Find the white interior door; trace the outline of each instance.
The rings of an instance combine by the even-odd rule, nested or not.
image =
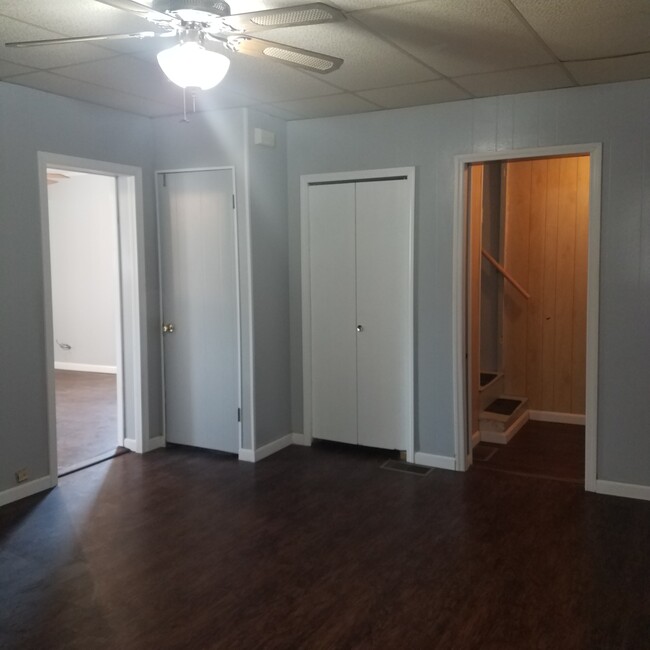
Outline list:
[[[355,215],[355,184],[350,184],[313,185],[309,189],[309,216],[312,344],[312,434],[315,438],[357,444],[356,363]]]
[[[173,332],[164,335],[165,410],[166,439],[170,442],[235,453],[239,451],[239,353],[235,215],[233,205],[233,183],[230,169],[204,171],[176,172],[160,175],[159,196],[163,322],[173,324]]]
[[[411,319],[409,314],[411,285],[410,277],[410,187],[406,179],[356,183],[356,255],[357,317],[359,329],[357,333],[357,378],[358,444],[389,449],[406,449],[411,430],[413,406],[411,390],[412,376],[412,334],[409,330]]]

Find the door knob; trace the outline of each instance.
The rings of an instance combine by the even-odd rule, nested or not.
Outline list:
[[[174,327],[173,323],[163,323],[162,328],[162,330],[163,334],[172,333],[173,333],[175,328]]]
[[[362,332],[364,329],[362,325],[357,325],[357,330],[358,332]]]

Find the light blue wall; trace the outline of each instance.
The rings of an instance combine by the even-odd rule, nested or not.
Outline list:
[[[248,114],[248,139],[250,186],[251,248],[253,279],[255,350],[256,412],[256,448],[260,447],[290,433],[290,362],[289,327],[287,179],[286,126],[284,121],[250,110]],[[254,144],[254,128],[259,128],[275,133],[275,145],[273,148]]]
[[[416,186],[416,450],[447,456],[454,456],[452,405],[452,244],[455,155],[551,145],[604,142],[600,324],[598,466],[599,479],[650,485],[650,391],[650,108],[650,81],[638,82],[499,97],[376,113],[292,122],[288,124],[291,325],[292,421],[294,430],[302,431],[302,390],[299,179],[302,174],[415,165],[417,169]]]
[[[242,320],[244,335],[242,339],[242,378],[244,387],[254,383],[256,448],[290,433],[289,331],[287,194],[286,171],[286,127],[283,121],[247,109],[235,109],[192,115],[189,123],[182,123],[177,117],[154,119],[156,169],[183,169],[233,165],[236,174]],[[248,392],[244,389],[242,415],[244,448],[251,447],[252,407]],[[253,145],[253,131],[256,126],[276,133],[276,147],[268,148]],[[252,343],[246,335],[250,327],[253,334]],[[250,250],[246,244],[250,236]]]
[[[152,152],[153,135],[150,120],[10,84],[0,83],[0,492],[16,486],[14,471],[26,466],[31,480],[49,475],[48,452],[43,270],[41,248],[41,223],[37,160],[37,151],[43,151],[141,167],[143,171],[144,193],[145,266],[147,290],[147,329],[150,340],[148,351],[150,436],[159,435],[161,426],[160,371],[158,340],[158,284],[156,231],[154,215]]]
[[[245,331],[249,328],[252,317],[249,296],[250,286],[248,238],[249,214],[246,138],[246,112],[243,108],[215,112],[191,114],[187,123],[176,117],[153,119],[155,143],[155,170],[171,170],[222,167],[233,167],[235,171],[239,245],[239,262],[240,284],[242,288],[241,316]],[[243,446],[250,449],[252,421],[251,416],[253,407],[248,390],[242,393],[242,428]],[[252,356],[251,342],[248,337],[242,336],[242,381],[245,386],[253,383],[253,376],[251,372]]]

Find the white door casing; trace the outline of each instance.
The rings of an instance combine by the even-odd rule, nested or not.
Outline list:
[[[585,463],[585,490],[598,492],[597,458],[598,366],[600,231],[602,161],[602,143],[589,144],[564,145],[458,155],[455,159],[455,191],[453,247],[453,303],[452,307],[454,364],[453,369],[455,464],[457,470],[466,471],[471,464],[470,446],[467,437],[466,385],[467,373],[465,362],[466,346],[466,315],[467,225],[467,207],[468,165],[475,163],[568,155],[590,155],[587,308],[586,364]]]
[[[118,359],[118,418],[120,422],[119,433],[124,445],[133,451],[141,453],[153,448],[157,441],[150,439],[149,422],[147,350],[146,330],[142,325],[146,320],[146,311],[144,275],[144,216],[141,168],[47,152],[37,152],[39,174],[44,290],[46,373],[46,381],[48,400],[49,487],[54,487],[58,481],[53,333],[47,177],[47,167],[116,177],[118,217],[121,331],[122,351]],[[29,484],[23,497],[38,490]]]

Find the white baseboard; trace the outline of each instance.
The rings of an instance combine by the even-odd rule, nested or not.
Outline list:
[[[240,448],[238,453],[238,457],[239,461],[248,462],[255,462],[254,450],[248,449]]]
[[[123,441],[123,446],[133,452],[137,453],[137,449],[136,440],[134,439],[124,438]]]
[[[451,457],[435,455],[422,452],[415,452],[415,464],[431,467],[450,470],[456,470],[456,462],[455,458]]]
[[[239,460],[247,462],[257,462],[293,444],[304,446],[308,446],[306,442],[303,434],[294,433],[290,433],[255,450],[245,449],[239,449]]]
[[[37,493],[51,488],[55,486],[57,482],[53,482],[50,476],[46,476],[17,486],[4,491],[0,493],[0,506],[31,496]]]
[[[162,436],[156,436],[156,437],[145,440],[146,452],[152,451],[159,448],[164,448],[166,445],[165,438]]]
[[[596,482],[596,492],[600,494],[631,498],[645,500],[650,500],[650,486],[624,483],[610,481],[598,479]]]
[[[255,457],[255,462],[263,459],[293,444],[292,434],[288,434],[280,438],[259,448],[254,451]]]
[[[498,444],[507,444],[526,423],[529,419],[529,415],[530,411],[524,411],[520,417],[507,429],[503,432],[489,431],[481,431],[480,435],[481,441]]]
[[[311,442],[307,442],[305,435],[301,433],[293,433],[289,435],[291,435],[292,439],[292,444],[302,446],[311,446]]]
[[[580,414],[564,413],[547,411],[529,410],[530,420],[539,421],[559,423],[582,425],[585,426],[585,414]]]
[[[86,372],[110,374],[117,374],[116,366],[110,366],[91,364],[86,364],[66,362],[56,361],[54,365],[55,369],[60,370],[65,370]]]

